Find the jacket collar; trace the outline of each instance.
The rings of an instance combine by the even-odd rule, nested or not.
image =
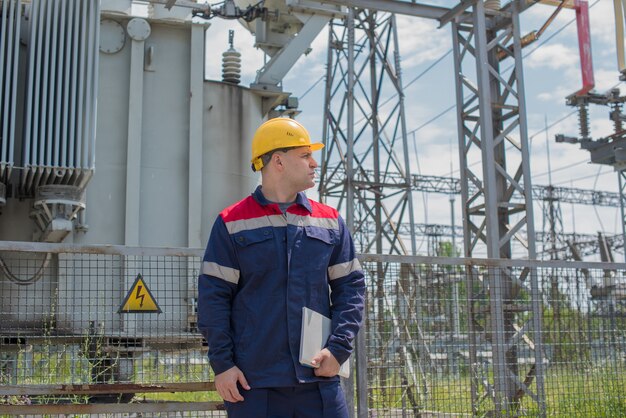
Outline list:
[[[297,194],[295,203],[303,207],[310,213],[312,213],[312,207],[310,202],[304,192],[298,192]],[[262,194],[262,186],[258,185],[256,189],[252,194],[253,197],[260,205],[265,206],[271,204],[275,203],[270,201]]]

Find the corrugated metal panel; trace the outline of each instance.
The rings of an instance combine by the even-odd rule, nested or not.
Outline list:
[[[16,103],[18,91],[18,70],[20,46],[19,39],[22,6],[20,0],[5,0],[0,3],[1,14],[0,29],[0,140],[1,147],[0,152],[0,182],[6,183],[14,164],[14,150],[16,126]]]
[[[37,186],[48,184],[64,184],[84,188],[92,175],[94,167],[95,127],[98,74],[99,18],[99,0],[33,0],[31,7],[28,72],[26,84],[27,88],[23,153],[24,170],[22,174],[20,188],[23,193],[32,194]]]

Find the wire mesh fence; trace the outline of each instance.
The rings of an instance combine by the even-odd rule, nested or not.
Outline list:
[[[626,283],[623,265],[603,265],[599,263],[539,262],[515,262],[503,260],[473,260],[415,257],[363,256],[368,286],[367,322],[365,328],[367,345],[368,409],[371,417],[444,416],[495,416],[626,417]],[[493,301],[493,287],[499,287],[501,300]],[[498,354],[503,364],[498,368]]]
[[[74,411],[92,414],[124,409],[113,405],[141,401],[143,405],[134,405],[126,410],[141,412],[148,417],[152,411],[187,411],[186,416],[200,416],[200,409],[214,412],[202,412],[202,416],[224,416],[222,412],[215,410],[221,403],[216,393],[211,392],[213,379],[206,354],[206,346],[196,328],[197,277],[202,251],[179,249],[145,249],[118,247],[78,247],[38,244],[14,252],[8,243],[2,243],[0,254],[0,412],[15,413],[24,405],[43,405],[30,410],[48,413]],[[168,401],[178,401],[177,406],[162,404]]]
[[[522,416],[626,416],[626,264],[542,262],[363,255],[362,259],[368,285],[364,332],[366,344],[356,354],[365,357],[367,385],[357,385],[355,395],[367,398],[367,410],[360,416],[385,417],[499,415]],[[111,247],[78,247],[49,244],[0,243],[0,413],[29,413],[20,408],[29,404],[52,416],[68,413],[117,416],[224,416],[211,383],[213,379],[206,356],[206,347],[196,328],[196,285],[202,250]]]

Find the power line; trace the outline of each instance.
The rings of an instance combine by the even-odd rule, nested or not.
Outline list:
[[[450,49],[443,55],[435,61],[421,73],[417,75],[417,76],[404,86],[405,89],[418,80],[438,64],[454,50]]]
[[[529,141],[532,141],[533,138],[553,127],[557,124],[574,115],[578,113],[578,110],[574,110],[568,114],[549,125],[538,131],[529,137]]]
[[[535,48],[523,56],[525,58],[532,54],[542,46],[544,45],[571,24],[577,20],[573,19],[568,22],[554,33],[543,41]],[[406,133],[411,133],[416,132],[439,118],[456,107],[456,103],[443,111],[431,119],[414,130]],[[600,0],[596,0],[590,7],[590,8],[598,4]],[[572,112],[568,117],[575,112]]]
[[[303,99],[317,84],[324,79],[325,76],[323,74],[314,84],[301,95],[300,94],[299,99]]]
[[[607,172],[596,174],[588,175],[572,179],[568,179],[563,181],[554,183],[554,185],[564,184],[566,183],[593,178],[597,176],[602,176],[607,174],[611,174],[614,172],[610,171],[605,171]]]
[[[415,129],[407,132],[407,134],[412,134],[420,130],[441,117],[451,110],[455,108],[456,108],[456,104],[454,104],[440,113],[435,116]]]
[[[403,89],[408,87],[419,79],[431,70],[438,64],[447,56],[452,52],[452,48],[446,52],[446,53],[436,60],[421,73],[419,74],[403,87]],[[399,95],[396,93],[388,98],[378,106],[381,108],[386,104]],[[359,123],[361,122],[366,118],[363,118],[356,123]],[[406,133],[408,134],[412,133],[412,131]]]
[[[601,218],[598,212],[597,206],[594,205],[593,208],[597,219],[601,227],[601,229],[603,233],[605,232],[605,228]],[[599,166],[596,175],[593,186],[594,191],[596,189],[598,180],[602,166]]]
[[[541,42],[533,49],[523,56],[524,59],[533,53],[542,46],[548,42],[552,39],[557,35],[561,33],[564,29],[576,21],[576,18],[575,18],[571,20],[567,22],[567,23]],[[589,10],[590,9],[600,2],[600,0],[596,0],[593,4],[589,6]]]
[[[451,54],[453,50],[450,49],[440,57],[433,62],[425,69],[419,74],[406,84],[403,88],[407,88],[413,84],[435,67],[438,64],[444,60],[447,56]],[[304,94],[300,95],[300,99],[304,98],[318,83],[324,79],[324,75],[322,75]],[[394,98],[397,97],[397,93],[388,98],[378,106],[381,107],[386,104]]]
[[[551,170],[552,173],[559,171],[565,170],[569,168],[583,164],[588,163],[587,159],[579,161],[578,162],[569,164],[555,169]],[[548,174],[550,173],[546,171],[538,174],[533,174],[533,177],[540,177]]]

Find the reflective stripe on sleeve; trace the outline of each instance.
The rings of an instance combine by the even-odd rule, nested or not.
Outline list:
[[[359,261],[356,257],[350,261],[334,265],[328,268],[328,272],[329,280],[334,280],[339,278],[344,277],[355,271],[361,270],[361,266]]]
[[[213,276],[234,284],[238,284],[240,274],[239,270],[223,266],[220,265],[214,262],[210,262],[204,261],[202,268],[202,273],[206,275]]]

